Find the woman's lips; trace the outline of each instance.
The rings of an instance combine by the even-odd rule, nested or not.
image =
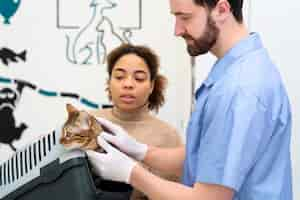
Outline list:
[[[123,101],[125,103],[131,103],[135,101],[135,97],[131,95],[121,95],[120,97],[121,101]]]

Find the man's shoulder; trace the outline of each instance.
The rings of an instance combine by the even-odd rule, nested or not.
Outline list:
[[[249,94],[259,98],[272,93],[276,93],[282,89],[282,80],[279,72],[276,66],[272,61],[268,55],[267,51],[264,49],[260,49],[256,51],[251,52],[232,63],[229,70],[223,80],[215,88],[222,93],[227,94],[231,92],[234,94],[237,90],[243,91]]]

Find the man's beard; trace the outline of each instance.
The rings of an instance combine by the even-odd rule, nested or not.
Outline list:
[[[211,49],[215,44],[217,40],[217,38],[219,34],[219,30],[212,18],[209,16],[208,15],[207,22],[203,35],[200,37],[195,39],[195,38],[188,34],[184,34],[183,37],[183,38],[194,41],[193,42],[193,44],[188,44],[187,49],[187,50],[191,57],[192,56],[196,56],[204,54],[211,50]]]

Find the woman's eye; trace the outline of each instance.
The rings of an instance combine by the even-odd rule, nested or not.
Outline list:
[[[148,77],[144,74],[136,74],[134,77],[136,81],[141,82],[146,80],[147,78]]]
[[[145,78],[141,77],[136,77],[135,80],[139,82],[141,82],[145,80]]]
[[[123,78],[123,76],[115,76],[114,78],[118,80],[122,80]]]

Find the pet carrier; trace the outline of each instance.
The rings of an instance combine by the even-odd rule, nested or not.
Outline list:
[[[131,188],[127,185],[111,182],[106,182],[92,176],[90,172],[87,160],[83,151],[77,150],[67,151],[59,142],[61,130],[59,128],[51,133],[40,137],[22,149],[17,151],[12,157],[4,162],[0,166],[0,200],[37,200],[41,199],[46,200],[63,200],[67,199],[78,200],[98,200],[107,199],[105,200],[129,199]],[[102,184],[105,189],[105,185],[112,185],[113,190],[107,191],[99,189]]]

